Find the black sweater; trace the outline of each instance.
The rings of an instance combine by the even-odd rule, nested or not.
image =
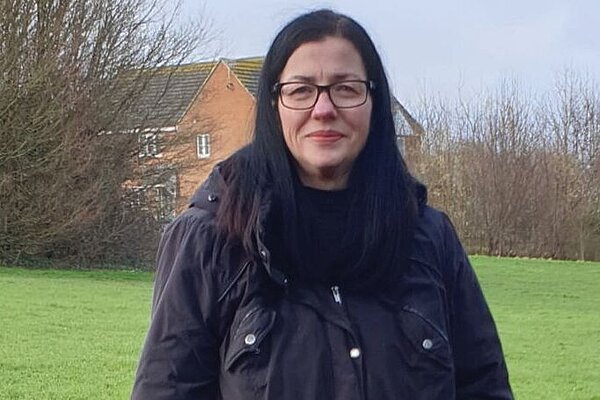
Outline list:
[[[348,219],[352,197],[349,189],[329,191],[300,186],[297,195],[297,208],[300,222],[299,231],[299,244],[289,243],[283,241],[282,222],[281,218],[276,218],[273,222],[273,234],[268,240],[275,262],[281,264],[281,268],[295,278],[330,285],[336,284],[343,272],[351,263],[354,256],[353,246],[349,243],[351,223]]]

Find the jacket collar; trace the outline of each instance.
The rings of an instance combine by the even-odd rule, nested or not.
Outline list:
[[[221,162],[215,166],[206,180],[196,191],[189,202],[188,207],[195,207],[207,211],[214,216],[217,212],[222,194],[222,190],[226,187],[226,182],[221,171]],[[259,259],[271,279],[280,286],[287,287],[288,283],[288,277],[279,270],[273,267],[271,263],[271,253],[265,244],[265,228],[267,225],[267,217],[271,208],[271,201],[269,195],[267,198],[260,207],[258,219],[258,227],[255,233],[255,237],[258,254],[251,257],[254,259]]]
[[[288,288],[288,277],[278,269],[274,267],[271,262],[271,253],[265,243],[265,230],[267,226],[267,220],[271,207],[271,196],[265,196],[265,199],[259,210],[257,229],[255,233],[255,238],[257,254],[250,255],[252,259],[257,260],[264,268],[271,279],[280,286]],[[189,207],[195,207],[207,211],[214,216],[218,209],[223,190],[227,185],[226,181],[222,173],[222,164],[231,161],[228,159],[216,165],[209,175],[205,182],[200,186],[192,197],[189,203]],[[419,216],[423,217],[424,213],[427,208],[427,188],[416,180],[416,194],[419,211]],[[246,148],[243,148],[231,157],[244,157]]]

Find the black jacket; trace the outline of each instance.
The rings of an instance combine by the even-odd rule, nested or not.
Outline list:
[[[270,253],[257,236],[262,262],[247,258],[241,249],[228,246],[218,239],[214,224],[214,213],[218,203],[217,180],[222,179],[217,168],[194,196],[191,207],[166,228],[159,247],[150,325],[137,370],[132,396],[134,400],[199,399],[250,400],[257,399],[298,400],[325,400],[512,399],[507,372],[495,326],[476,278],[452,226],[445,215],[427,206],[422,207],[408,267],[393,292],[365,295],[344,292],[344,288],[301,284],[290,281],[270,262]]]

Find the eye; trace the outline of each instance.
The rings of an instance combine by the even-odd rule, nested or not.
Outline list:
[[[282,95],[290,97],[307,97],[312,95],[317,90],[313,85],[300,83],[291,83],[283,85],[281,91]]]
[[[338,95],[345,96],[357,96],[364,92],[364,85],[360,82],[339,82],[332,87],[333,91]]]

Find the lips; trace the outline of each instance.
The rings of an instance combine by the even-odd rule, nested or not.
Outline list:
[[[336,131],[316,131],[309,134],[308,138],[316,142],[321,143],[332,143],[337,141],[343,138],[345,136],[341,133]]]

